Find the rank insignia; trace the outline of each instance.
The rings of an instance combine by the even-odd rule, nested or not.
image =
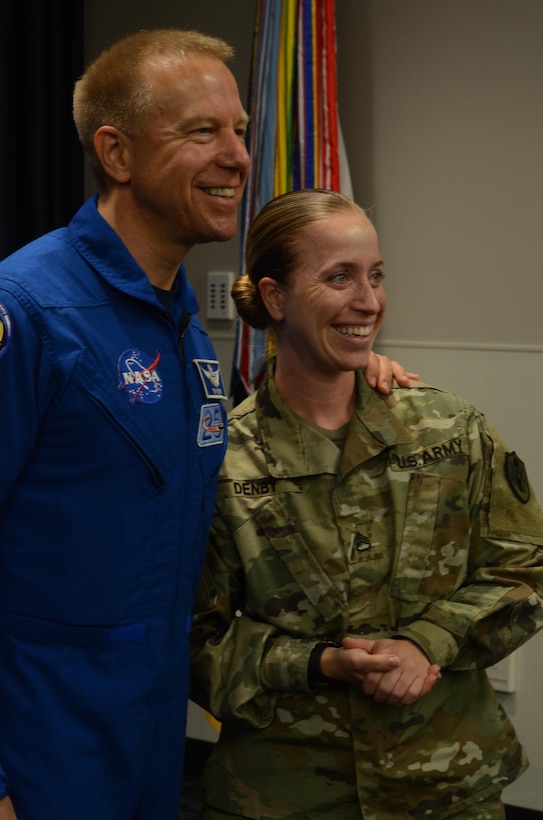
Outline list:
[[[525,505],[530,499],[530,488],[524,464],[515,452],[505,453],[505,460],[504,467],[506,479],[511,489],[517,498]]]

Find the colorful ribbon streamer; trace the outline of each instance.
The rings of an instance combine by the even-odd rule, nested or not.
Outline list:
[[[256,13],[248,110],[251,118],[247,144],[253,160],[242,207],[241,244],[241,274],[244,267],[243,261],[246,235],[253,218],[268,201],[281,193],[302,188],[323,188],[340,191],[340,146],[337,103],[335,0],[259,0]],[[254,330],[239,319],[232,373],[232,394],[235,404],[256,388],[269,352],[269,341],[267,332]]]

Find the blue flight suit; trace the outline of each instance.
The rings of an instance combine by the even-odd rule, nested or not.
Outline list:
[[[188,640],[193,600],[203,562],[218,473],[226,445],[225,391],[211,341],[196,317],[197,301],[181,267],[171,306],[165,309],[141,268],[99,213],[92,197],[66,227],[39,238],[0,263],[0,353],[2,460],[0,475],[0,766],[0,796],[10,793],[19,820],[173,820],[177,817],[182,774],[188,671]]]

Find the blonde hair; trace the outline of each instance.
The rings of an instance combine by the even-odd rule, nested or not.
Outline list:
[[[299,233],[305,228],[338,212],[347,210],[366,215],[364,210],[352,200],[337,192],[321,189],[302,189],[280,195],[266,204],[253,221],[247,234],[245,250],[245,262],[246,272],[236,280],[232,289],[232,295],[241,318],[252,327],[261,330],[271,327],[270,317],[260,295],[258,284],[263,277],[270,277],[287,286],[298,259],[300,250]]]
[[[155,61],[177,63],[188,55],[200,55],[215,58],[225,63],[234,56],[234,49],[221,39],[190,30],[166,29],[141,30],[116,42],[100,54],[89,66],[75,85],[73,99],[73,116],[79,138],[98,180],[103,179],[104,173],[94,149],[94,135],[102,125],[113,125],[131,137],[142,133],[154,104],[153,87],[145,72],[145,65]]]

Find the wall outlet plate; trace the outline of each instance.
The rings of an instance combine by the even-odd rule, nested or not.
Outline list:
[[[516,675],[516,655],[513,653],[487,669],[487,674],[489,679],[496,691],[506,693],[511,693],[515,691],[517,682]]]

